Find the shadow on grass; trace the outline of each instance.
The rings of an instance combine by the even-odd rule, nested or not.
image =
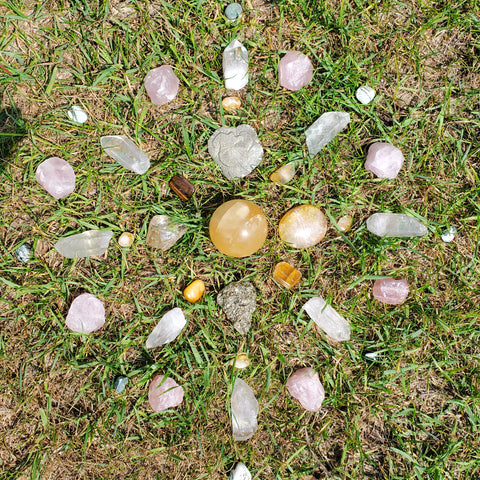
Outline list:
[[[27,131],[20,110],[13,106],[2,106],[0,108],[0,173],[3,173],[7,165],[11,162],[18,144],[26,135]]]

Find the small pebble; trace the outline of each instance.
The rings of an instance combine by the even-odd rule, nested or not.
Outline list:
[[[119,238],[118,239],[118,244],[123,248],[130,247],[133,243],[134,239],[134,235],[128,232],[123,232]]]
[[[363,104],[369,104],[375,97],[376,93],[374,89],[372,87],[364,85],[358,88],[355,95],[358,101]]]
[[[381,363],[385,361],[385,356],[383,353],[376,351],[372,351],[374,352],[364,352],[363,355],[364,360],[374,363]]]
[[[447,243],[449,243],[453,241],[457,232],[457,231],[456,227],[453,226],[448,229],[444,230],[441,236],[442,240]]]
[[[173,192],[183,201],[188,201],[193,195],[195,190],[195,186],[189,181],[181,175],[176,175],[170,180],[169,185]]]
[[[27,244],[23,244],[14,251],[14,253],[15,257],[23,263],[27,263],[30,259],[31,251],[31,246]]]
[[[247,355],[243,353],[239,353],[235,358],[230,361],[229,365],[233,366],[238,369],[243,369],[249,366],[250,365],[250,361]]]
[[[286,262],[281,262],[275,265],[273,276],[273,279],[285,287],[290,289],[297,285],[301,278],[301,273],[296,269],[292,266]]]
[[[241,100],[240,98],[235,96],[230,96],[232,97],[225,97],[222,101],[222,105],[225,111],[230,112],[228,113],[233,113],[241,107]]]
[[[124,376],[117,376],[114,382],[114,388],[116,392],[117,393],[121,394],[124,390],[128,381],[128,378]]]
[[[295,162],[291,162],[284,165],[275,171],[270,175],[270,180],[278,185],[282,185],[288,183],[294,176],[296,172]]]
[[[345,215],[340,218],[337,222],[338,228],[341,232],[346,232],[350,230],[352,224],[353,218],[349,215]]]
[[[199,301],[202,297],[205,291],[205,285],[203,281],[199,279],[196,279],[189,285],[185,288],[183,293],[186,300],[191,303],[195,303]]]
[[[238,3],[235,2],[228,5],[225,10],[225,14],[228,20],[232,22],[237,20],[239,18],[243,11],[242,6]]]
[[[79,106],[73,105],[75,106],[70,107],[70,108],[67,113],[68,117],[73,121],[80,124],[84,124],[88,119],[88,116],[86,112]]]

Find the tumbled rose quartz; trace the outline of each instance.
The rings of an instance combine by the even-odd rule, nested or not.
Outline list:
[[[392,179],[396,177],[404,163],[404,156],[400,150],[389,143],[378,142],[372,144],[369,148],[365,164],[365,168],[375,174],[379,178],[387,178]]]
[[[409,288],[407,280],[404,279],[398,280],[391,278],[382,279],[376,280],[373,287],[373,294],[376,300],[380,302],[392,305],[398,305],[404,303],[409,293]]]
[[[70,194],[74,191],[76,178],[73,168],[65,160],[58,157],[51,157],[40,164],[36,170],[35,177],[39,184],[51,195],[56,199],[62,198]]]
[[[66,325],[73,331],[86,334],[100,329],[105,324],[105,311],[104,304],[97,298],[93,294],[85,293],[74,299],[69,309],[66,319]]]
[[[146,76],[144,81],[145,83],[145,88],[153,104],[161,106],[173,100],[177,94],[179,89],[179,80],[173,71],[171,67],[167,65],[163,65],[163,66],[150,70]]]
[[[315,412],[319,410],[325,397],[325,392],[318,375],[312,368],[308,367],[298,370],[288,378],[286,385],[289,392],[293,397],[297,399],[304,408],[309,411]]]
[[[278,70],[280,85],[285,88],[292,91],[297,91],[309,83],[313,75],[313,66],[307,56],[298,51],[290,51],[279,61]]]
[[[150,405],[154,411],[159,412],[178,406],[182,403],[184,395],[184,390],[180,385],[171,378],[160,375],[156,375],[149,386],[148,398]]]

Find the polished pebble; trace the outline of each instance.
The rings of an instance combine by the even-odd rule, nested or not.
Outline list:
[[[170,180],[169,185],[173,192],[183,201],[188,201],[193,195],[195,190],[195,186],[189,181],[181,175],[176,175]]]
[[[277,282],[285,287],[290,289],[297,285],[300,280],[302,275],[299,271],[289,264],[285,262],[279,262],[275,267],[273,274],[273,279]]]
[[[130,247],[133,243],[134,239],[134,235],[128,232],[123,232],[118,239],[118,244],[123,248]]]
[[[205,285],[203,281],[199,279],[196,279],[184,289],[183,293],[186,300],[191,303],[195,303],[199,301],[202,297],[205,291]]]
[[[233,113],[241,107],[241,100],[239,97],[235,96],[230,96],[232,97],[225,97],[222,101],[222,105],[225,111],[230,112],[228,113]]]

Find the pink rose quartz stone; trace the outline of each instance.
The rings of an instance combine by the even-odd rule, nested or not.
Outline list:
[[[409,288],[407,280],[404,279],[398,280],[391,278],[382,279],[376,280],[373,287],[373,294],[376,300],[380,302],[392,305],[398,305],[404,303],[409,293]]]
[[[149,386],[148,398],[150,405],[154,411],[159,412],[178,406],[182,403],[184,395],[184,391],[182,387],[175,382],[172,378],[166,377],[163,375],[156,375]]]
[[[304,408],[309,411],[315,412],[319,410],[325,397],[324,388],[319,379],[318,373],[316,373],[311,367],[307,367],[298,370],[288,378],[286,385],[289,392],[293,397],[297,399]]]
[[[280,85],[285,88],[292,91],[297,91],[309,83],[313,75],[313,66],[307,56],[298,51],[290,51],[279,61],[278,70]]]
[[[51,157],[41,163],[36,170],[35,177],[39,184],[51,195],[56,199],[62,198],[70,194],[74,191],[76,177],[73,169],[71,165],[63,159],[56,157]]]
[[[372,144],[369,148],[365,164],[365,168],[373,173],[380,178],[387,178],[392,179],[396,177],[404,163],[404,157],[402,153],[399,149],[388,143],[377,142]]]
[[[93,295],[88,293],[84,293],[74,299],[69,309],[66,319],[66,325],[73,331],[86,334],[100,329],[105,324],[105,310],[103,302]]]
[[[167,65],[163,65],[163,66],[150,70],[146,76],[144,81],[146,90],[153,104],[161,106],[173,100],[177,94],[179,89],[179,80],[173,71],[171,67]]]

